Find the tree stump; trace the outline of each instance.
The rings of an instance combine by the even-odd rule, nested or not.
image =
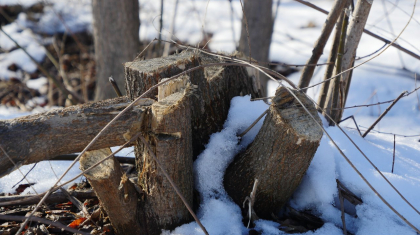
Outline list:
[[[145,137],[159,160],[191,206],[193,203],[193,175],[192,170],[193,160],[203,149],[209,138],[210,134],[221,130],[230,108],[230,101],[234,96],[250,94],[256,97],[258,93],[254,91],[252,79],[248,76],[244,68],[237,66],[224,67],[219,65],[224,61],[216,57],[185,51],[181,53],[164,58],[141,61],[129,62],[125,64],[127,84],[126,89],[130,98],[134,99],[159,82],[165,79],[197,66],[219,62],[218,66],[201,68],[161,86],[149,97],[159,100],[152,105],[145,124]],[[138,141],[135,148],[136,158],[136,166],[139,173],[138,178],[139,186],[143,189],[144,193],[140,199],[142,201],[141,206],[138,210],[143,210],[146,215],[147,234],[160,234],[162,229],[172,229],[184,223],[193,220],[186,208],[150,155],[142,142]]]
[[[322,132],[297,101],[288,92],[284,87],[280,87],[277,91],[261,129],[253,142],[246,151],[238,155],[228,168],[225,175],[224,185],[227,192],[238,205],[242,205],[246,197],[250,195],[256,178],[259,182],[254,209],[258,216],[265,219],[271,219],[271,213],[277,213],[287,201],[300,183],[319,145],[322,136]],[[296,91],[293,91],[319,123],[321,123],[316,110],[312,103],[302,94]]]

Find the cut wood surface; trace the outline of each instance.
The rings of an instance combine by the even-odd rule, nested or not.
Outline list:
[[[152,105],[151,113],[150,128],[151,132],[145,134],[145,138],[158,158],[162,166],[177,186],[189,205],[193,205],[193,169],[191,117],[191,108],[190,95],[192,95],[188,76],[184,76],[162,88],[159,92],[168,96],[160,95],[160,100]],[[161,229],[170,230],[181,224],[191,221],[192,219],[187,209],[166,178],[155,162],[147,149],[140,141],[136,151],[141,154],[137,158],[137,168],[139,172],[138,183],[143,190],[146,196],[142,200],[143,204],[140,210],[147,214],[147,234],[161,234]],[[187,84],[183,88],[175,84]]]
[[[122,97],[114,99],[57,109],[42,113],[13,119],[0,121],[0,144],[15,163],[19,166],[53,158],[58,155],[67,154],[81,151],[110,120],[129,104],[127,97]],[[126,142],[124,135],[127,137],[141,130],[141,120],[144,115],[144,111],[153,103],[153,100],[146,99],[139,102],[137,106],[129,112],[124,115],[93,145],[91,150],[114,146],[122,145]],[[15,169],[14,165],[4,153],[0,150],[0,176],[7,174]]]
[[[255,97],[252,79],[248,75],[243,67],[236,66],[219,66],[199,68],[160,87],[150,98],[157,98],[158,102],[152,105],[150,120],[147,119],[146,127],[149,131],[144,136],[154,151],[157,157],[190,205],[193,205],[193,181],[192,166],[193,160],[203,149],[211,134],[222,129],[230,107],[230,100],[235,96],[251,94]],[[139,174],[138,180],[140,188],[145,191],[138,211],[144,211],[147,215],[148,234],[160,234],[162,229],[172,229],[193,219],[187,210],[149,154],[147,149],[140,141],[135,148],[137,167]],[[189,69],[197,66],[223,62],[220,58],[196,52],[186,51],[182,53],[163,58],[159,58],[145,61],[126,62],[127,93],[132,100],[157,83]]]
[[[191,123],[193,130],[193,153],[195,157],[203,150],[208,141],[211,134],[221,130],[227,117],[230,106],[230,101],[234,96],[245,95],[249,94],[253,97],[259,97],[258,92],[253,84],[252,78],[247,73],[245,68],[238,66],[215,66],[213,67],[207,67],[191,72],[187,74],[190,78],[194,96],[191,97]],[[134,99],[159,82],[164,78],[170,77],[197,66],[215,63],[220,63],[224,61],[217,57],[197,52],[187,51],[181,53],[163,58],[158,58],[145,61],[139,60],[125,63],[125,71],[127,82],[127,93],[130,98]],[[157,90],[148,98],[157,98]]]
[[[279,211],[288,200],[301,181],[319,145],[322,136],[322,132],[297,101],[288,92],[284,87],[280,87],[277,91],[263,125],[255,139],[245,152],[237,156],[228,168],[226,172],[224,184],[227,192],[238,205],[241,205],[247,196],[251,193],[255,178],[259,181],[254,208],[256,213],[260,218],[271,219],[271,214]],[[316,110],[310,100],[301,93],[294,91],[297,96],[309,110],[312,115],[316,118],[317,122],[322,122],[319,118]]]

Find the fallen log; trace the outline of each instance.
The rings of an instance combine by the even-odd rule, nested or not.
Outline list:
[[[295,190],[301,181],[319,145],[322,136],[322,132],[302,107],[284,87],[280,87],[277,91],[261,129],[253,142],[243,153],[237,156],[228,168],[225,175],[224,184],[225,188],[228,193],[237,204],[241,205],[252,190],[254,179],[258,179],[259,183],[256,198],[253,207],[258,217],[266,219],[271,219],[271,214],[279,211],[288,200]],[[295,95],[301,100],[318,122],[321,122],[314,106],[303,94],[294,90]]]
[[[5,175],[16,169],[11,160],[19,166],[37,162],[54,158],[59,155],[72,153],[81,151],[110,120],[130,103],[126,96],[114,99],[57,109],[54,109],[44,113],[36,114],[9,120],[0,120],[0,144],[10,157],[11,161],[1,150],[0,153],[0,177]],[[92,146],[91,150],[114,146],[122,145],[126,142],[124,135],[135,133],[141,130],[141,121],[144,116],[145,110],[155,101],[148,99],[144,99],[133,109],[122,117]],[[132,124],[137,122],[137,126]]]

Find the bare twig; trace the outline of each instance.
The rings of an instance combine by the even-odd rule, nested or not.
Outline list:
[[[396,137],[394,134],[394,141],[393,156],[392,169],[391,173],[393,173],[394,169],[395,157],[395,153],[396,141]]]
[[[249,127],[240,134],[237,136],[241,138],[251,130],[259,121],[261,119],[268,113],[269,109],[268,109],[262,113]]]
[[[366,29],[364,29],[363,32],[379,40],[383,41],[383,42],[393,46],[394,47],[419,60],[420,60],[420,55],[418,55],[411,51],[397,44],[393,43],[390,41]],[[325,14],[329,14],[327,13],[329,12],[313,4],[303,0],[294,0],[296,1],[312,8]]]
[[[122,94],[117,84],[113,78],[111,77],[113,76],[109,77],[109,81],[111,84],[118,97],[121,97],[122,95]]]
[[[346,235],[347,235],[346,225],[345,220],[344,203],[344,199],[342,193],[342,191],[339,186],[338,188],[339,196],[341,211],[341,215],[343,230],[343,234]]]
[[[347,1],[343,0],[336,0],[332,8],[332,9],[328,15],[322,30],[321,34],[317,40],[314,47],[312,51],[312,55],[308,60],[307,64],[316,64],[321,56],[323,52],[324,48],[337,21],[343,10],[347,4]],[[304,67],[299,82],[298,87],[301,88],[308,86],[313,75],[315,67]],[[302,90],[305,92],[307,90]]]
[[[23,216],[7,215],[0,215],[0,220],[21,221],[29,220],[35,222],[51,225],[55,227],[59,228],[72,233],[87,235],[90,235],[90,233],[71,228],[71,227],[66,226],[59,222],[55,222],[50,220],[38,217],[27,217]]]
[[[27,174],[23,174],[23,173],[13,160],[4,149],[0,144],[0,148],[3,152],[8,158],[12,163],[18,170],[23,177],[24,178],[20,181],[18,183],[22,181],[22,180],[26,180],[26,181],[33,191],[38,195],[37,191],[33,188],[31,183],[29,181],[26,176],[27,176]],[[33,168],[32,168],[27,172],[29,173]]]
[[[201,228],[206,235],[209,235],[207,231],[198,218],[188,203],[179,190],[166,171],[163,167],[151,148],[147,141],[146,141],[142,135],[139,135],[139,137],[142,142],[146,147],[147,148],[150,155],[154,160],[173,188],[184,204],[197,223]]]
[[[252,191],[251,192],[249,198],[248,196],[246,197],[244,202],[243,203],[243,208],[245,208],[245,203],[248,202],[248,219],[249,219],[248,223],[247,228],[249,228],[251,222],[252,222],[259,219],[259,218],[256,214],[253,208],[256,198],[258,182],[258,179],[255,179]]]
[[[72,93],[68,90],[55,78],[37,61],[35,59],[32,55],[29,54],[25,48],[21,47],[19,43],[15,40],[7,33],[4,31],[2,27],[0,27],[0,31],[6,35],[10,40],[14,42],[16,46],[20,49],[29,57],[31,61],[35,63],[40,71],[50,80],[65,94],[67,98],[69,98],[72,103],[73,104],[77,104],[77,101],[75,99],[76,96],[72,95]]]
[[[362,136],[364,138],[375,126],[389,111],[398,101],[400,99],[404,96],[403,95],[407,93],[407,91],[405,91],[401,93],[391,104],[377,119],[368,129]]]
[[[348,117],[343,119],[336,123],[338,124],[346,120],[351,118],[353,121],[361,137],[362,135],[362,134],[355,119],[353,115],[352,115]]]
[[[387,206],[399,217],[408,225],[412,228],[417,232],[420,233],[420,230],[418,229],[412,224],[384,199],[379,193],[360,172],[354,165],[351,161],[338,146],[332,138],[321,124],[315,121],[316,120],[303,104],[289,88],[285,87],[294,97],[301,104],[304,109],[312,118],[315,122],[318,127],[321,128],[326,135],[343,157],[369,187],[381,200]],[[365,158],[375,169],[381,176],[408,205],[420,215],[420,213],[394,186],[370,160],[366,155],[356,144],[340,126],[336,124],[340,130],[352,143],[357,149]],[[224,58],[230,60],[245,64],[254,68],[260,71],[268,76],[272,80],[276,81],[274,78],[265,72],[264,68],[261,68],[257,65],[248,63],[248,62],[227,56],[206,51],[207,50],[197,49],[202,52],[207,54]],[[317,104],[311,98],[307,96],[316,106]],[[189,47],[176,43],[181,46],[187,48]],[[327,118],[332,119],[328,115]],[[415,6],[412,8],[415,9]]]

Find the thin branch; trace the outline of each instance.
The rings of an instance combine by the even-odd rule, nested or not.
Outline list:
[[[391,45],[396,48],[417,59],[420,60],[420,55],[418,55],[411,51],[405,48],[386,39],[366,29],[364,29],[363,32],[375,38],[384,42],[391,46]],[[313,4],[303,0],[294,0],[296,1],[312,8],[325,14],[329,14],[327,13],[329,12]]]
[[[381,52],[369,59],[361,63],[356,66],[353,66],[346,70],[341,72],[342,73],[337,74],[334,76],[319,83],[314,84],[314,85],[303,88],[300,90],[311,88],[316,86],[320,84],[335,78],[349,71],[359,67],[378,57],[379,56],[389,48],[390,46],[395,45],[395,43],[404,31],[405,31],[412,19],[415,11],[416,3],[417,0],[415,0],[415,1],[412,13],[410,18],[407,23],[398,35],[393,41],[389,43],[387,47],[382,50]],[[298,1],[304,1],[302,0],[295,0]],[[419,55],[419,59],[420,61],[420,57]]]
[[[19,43],[15,40],[7,33],[5,32],[1,26],[0,27],[0,31],[6,35],[10,40],[14,42],[16,46],[20,49],[29,57],[31,61],[35,63],[40,71],[50,80],[61,90],[72,103],[73,104],[77,104],[77,102],[74,95],[70,96],[72,93],[69,91],[55,78],[37,61],[35,59],[32,55],[29,54],[25,48],[21,47]]]
[[[322,125],[322,124],[318,123],[311,113],[307,109],[304,105],[294,93],[286,85],[285,87],[289,92],[300,104],[304,109],[311,117],[314,121],[317,126],[324,132],[335,147],[343,157],[353,169],[362,179],[375,194],[380,198],[382,202],[386,205],[399,217],[408,225],[412,228],[418,233],[420,233],[420,230],[418,229],[412,224],[393,207],[385,200],[382,196],[369,182],[354,165],[348,157],[344,153],[339,147]],[[370,160],[348,135],[341,127],[336,124],[338,127],[346,136],[358,150],[375,169],[386,181],[399,195],[409,206],[419,214],[420,213],[395,187]],[[256,65],[248,63],[251,67],[253,67],[263,73],[271,79],[276,80],[267,73],[261,68]],[[230,59],[237,62],[243,63],[247,63],[238,59],[226,56],[220,56],[226,59]],[[204,53],[212,55],[213,53],[201,49],[197,49]],[[317,104],[311,98],[307,96],[316,106]],[[415,4],[413,8],[415,10]],[[327,117],[331,119],[328,115]]]
[[[407,138],[420,137],[420,134],[412,135],[406,135],[393,133],[387,132],[383,132],[375,130],[371,130],[371,132],[373,132],[381,134],[395,135],[396,136]],[[345,127],[349,129],[353,129],[355,130],[356,128],[349,127]],[[358,126],[360,127],[365,128],[369,128],[361,125],[360,125]]]
[[[390,110],[398,101],[400,99],[404,96],[403,95],[407,93],[407,91],[405,91],[401,93],[394,101],[377,119],[368,129],[362,136],[363,138],[367,136],[367,135],[375,126]]]
[[[55,227],[59,228],[72,233],[87,235],[90,235],[90,233],[89,233],[75,229],[72,228],[64,225],[62,223],[53,221],[46,219],[38,217],[27,217],[23,216],[7,215],[0,215],[0,220],[5,220],[16,221],[20,220],[21,221],[29,220],[35,222],[51,225]],[[16,233],[19,234],[21,233]]]
[[[393,141],[394,139],[393,152],[393,157],[392,168],[391,173],[393,173],[394,169],[395,158],[395,154],[396,140],[396,136],[394,135]]]
[[[308,64],[316,64],[323,53],[324,48],[337,21],[344,9],[347,4],[347,0],[336,0],[333,6],[331,11],[328,15],[326,20],[323,26],[321,34],[317,40],[313,49],[312,54],[307,63]],[[307,87],[310,82],[314,72],[315,67],[304,67],[298,85],[299,88]],[[305,92],[307,90],[302,90]]]
[[[362,136],[362,134],[355,119],[353,115],[352,115],[348,117],[343,119],[338,122],[337,121],[337,125],[342,122],[343,122],[351,118],[353,121],[357,129],[360,136]]]
[[[150,155],[154,160],[171,185],[186,207],[197,223],[201,228],[206,235],[209,235],[207,231],[198,218],[188,203],[179,190],[166,171],[163,167],[148,143],[144,138],[142,135],[139,135],[140,140],[141,140],[148,150],[148,151]]]
[[[249,127],[240,134],[237,136],[241,138],[251,130],[259,121],[261,119],[269,112],[269,109],[268,109],[262,113]]]

